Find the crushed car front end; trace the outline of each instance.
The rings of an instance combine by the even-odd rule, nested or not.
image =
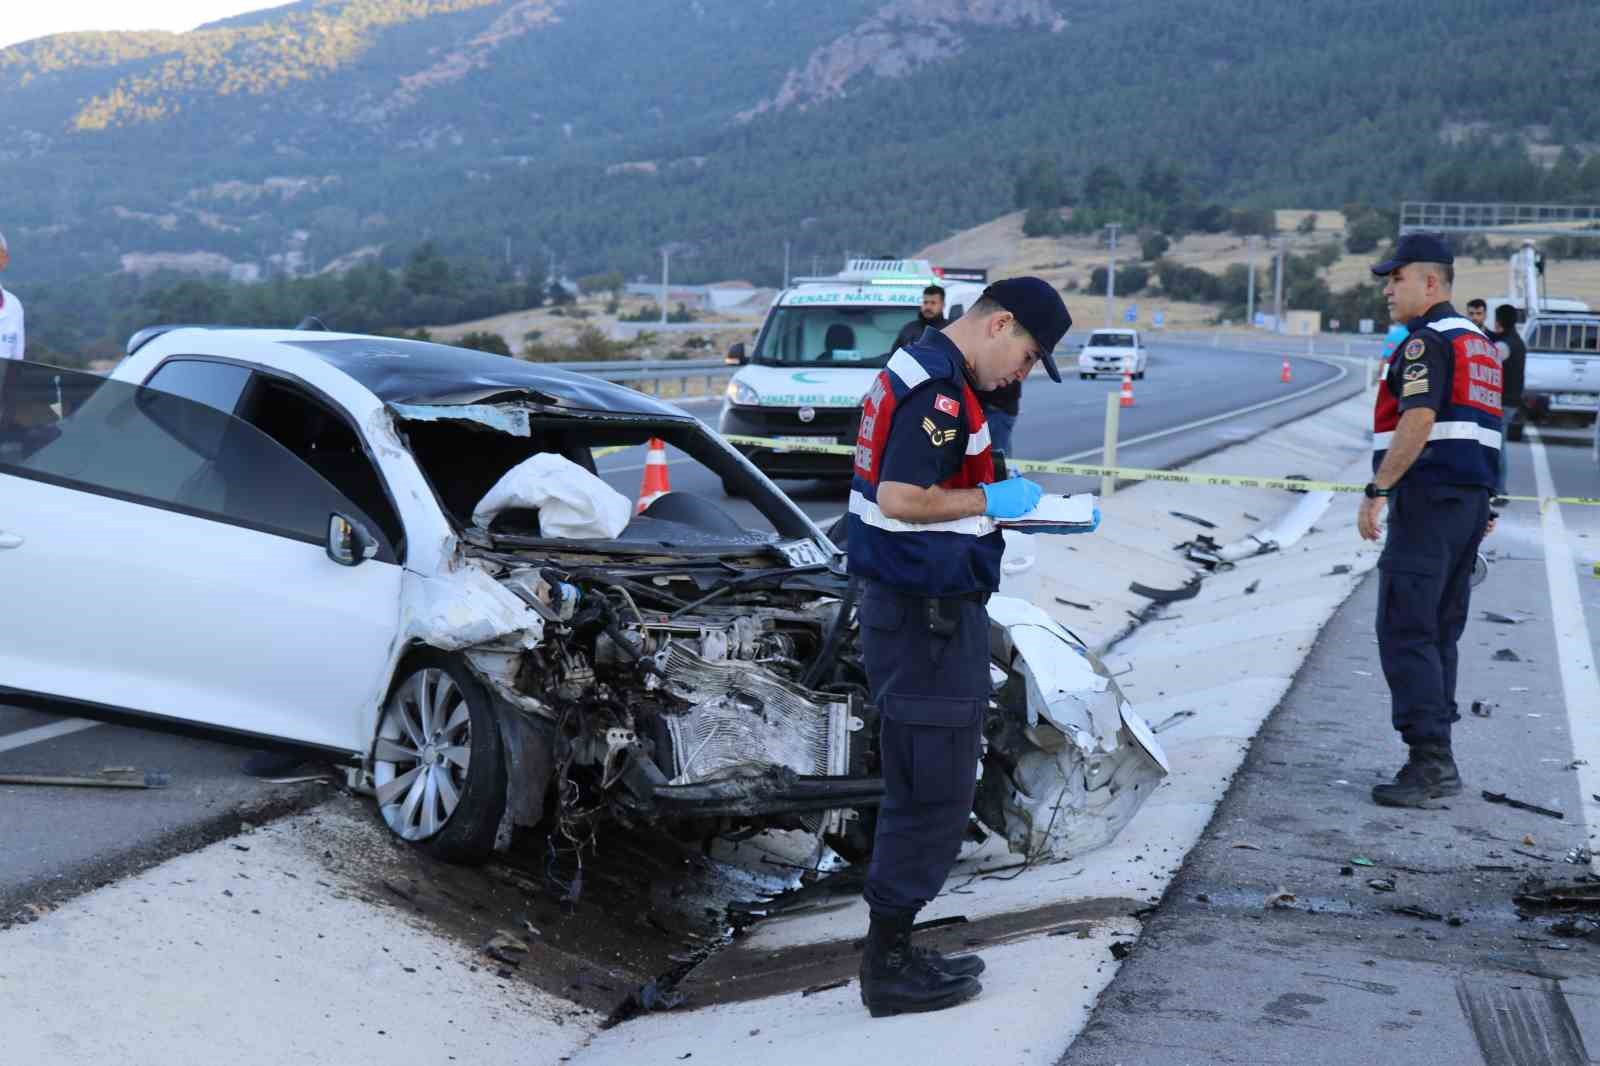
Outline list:
[[[452,578],[500,621],[454,644],[499,706],[508,782],[499,842],[509,841],[511,827],[549,821],[561,840],[581,850],[602,820],[665,826],[692,838],[768,827],[813,832],[850,860],[870,853],[874,810],[883,792],[877,764],[878,726],[859,655],[852,589],[842,554],[789,499],[697,420],[670,413],[578,410],[529,396],[501,396],[489,402],[391,404],[395,429],[416,458],[457,532]],[[985,726],[984,774],[974,809],[983,825],[1034,858],[1072,854],[1103,844],[1136,812],[1167,771],[1159,746],[1088,649],[1034,606],[997,596],[991,603],[994,692]],[[709,469],[717,479],[738,481],[759,519],[736,518],[716,498],[670,492],[636,514],[597,473],[596,457],[653,440]]]

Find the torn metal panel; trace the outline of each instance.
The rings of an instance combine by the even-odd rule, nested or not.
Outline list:
[[[414,638],[439,650],[452,651],[484,644],[515,635],[521,647],[534,647],[544,639],[544,621],[514,593],[476,566],[465,565],[436,578],[407,572],[406,581],[412,586],[404,601],[413,608],[408,627]]]
[[[425,404],[393,403],[388,406],[401,420],[421,422],[446,421],[458,421],[476,423],[489,429],[521,437],[529,437],[531,433],[529,412],[526,408],[507,404]]]
[[[988,611],[997,631],[991,637],[998,661],[1009,664],[1025,691],[1025,728],[998,734],[1007,749],[999,753],[1010,769],[999,796],[1006,839],[1013,851],[1036,859],[1080,854],[1110,842],[1135,814],[1169,770],[1163,750],[1146,723],[1135,713],[1102,665],[1075,639],[1035,605],[1008,597],[994,597]]]

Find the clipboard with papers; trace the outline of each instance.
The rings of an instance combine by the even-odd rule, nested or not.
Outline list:
[[[1092,532],[1099,526],[1100,514],[1096,497],[1088,493],[1069,495],[1045,494],[1034,509],[1019,517],[997,520],[996,528],[1031,533],[1058,534],[1075,534]]]

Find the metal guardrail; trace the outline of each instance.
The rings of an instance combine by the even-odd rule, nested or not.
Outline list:
[[[687,393],[689,381],[704,377],[707,395],[713,395],[715,379],[730,377],[739,368],[720,359],[701,360],[665,360],[647,361],[635,360],[545,363],[547,367],[594,376],[616,383],[653,383],[654,388],[641,390],[660,396],[662,381],[678,380],[680,384],[680,394]]]
[[[1360,357],[1376,354],[1382,349],[1382,335],[1329,333],[1307,335],[1275,334],[1264,331],[1235,332],[1216,330],[1190,332],[1184,331],[1146,332],[1149,343],[1159,343],[1163,338],[1191,345],[1279,352],[1288,355],[1337,355]]]

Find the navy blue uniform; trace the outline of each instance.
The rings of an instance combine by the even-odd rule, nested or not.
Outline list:
[[[1473,564],[1488,521],[1490,492],[1497,478],[1501,430],[1501,373],[1493,344],[1447,303],[1408,323],[1411,333],[1394,351],[1379,391],[1375,416],[1375,472],[1404,411],[1425,407],[1437,413],[1425,450],[1390,492],[1387,540],[1379,562],[1380,580],[1376,629],[1382,666],[1392,694],[1392,724],[1408,745],[1449,745],[1452,723],[1460,719],[1456,703],[1457,645],[1467,619]]]
[[[896,353],[865,400],[850,503],[850,570],[863,581],[859,612],[863,656],[873,701],[880,714],[880,762],[885,785],[864,896],[875,914],[894,917],[915,913],[939,892],[957,855],[970,817],[989,690],[989,624],[984,602],[998,586],[1004,539],[977,518],[922,525],[888,519],[877,507],[877,487],[886,480],[921,487],[970,488],[994,480],[988,428],[959,351],[941,332],[928,331],[917,344]]]

